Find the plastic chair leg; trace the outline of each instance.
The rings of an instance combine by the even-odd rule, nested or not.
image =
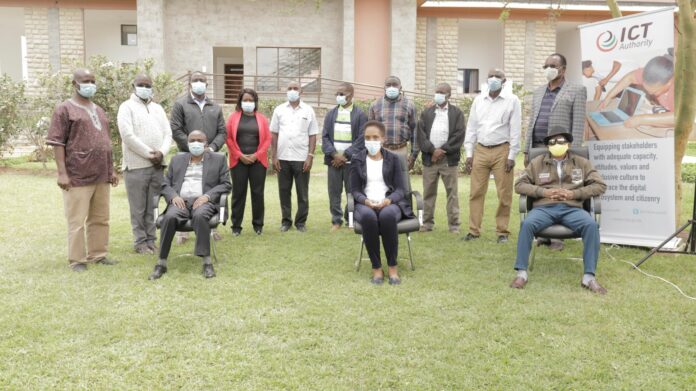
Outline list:
[[[360,240],[360,250],[359,255],[355,263],[355,269],[357,273],[360,269],[363,254],[364,246],[364,241],[361,235]]]
[[[411,243],[412,237],[411,239],[410,233],[407,233],[407,242],[409,253],[409,259],[411,271],[415,271],[415,265],[414,265],[412,252]]]

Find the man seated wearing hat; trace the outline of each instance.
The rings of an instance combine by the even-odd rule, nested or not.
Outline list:
[[[517,275],[510,286],[521,290],[528,282],[528,260],[535,233],[555,224],[561,224],[582,235],[584,272],[581,283],[583,287],[595,293],[606,294],[607,290],[598,283],[595,277],[595,272],[599,254],[600,241],[598,225],[592,216],[582,208],[583,200],[603,194],[607,187],[600,175],[588,160],[569,151],[573,138],[566,128],[554,127],[543,141],[548,148],[548,153],[538,156],[531,161],[520,178],[515,183],[515,192],[534,198],[533,208],[522,222],[518,240],[515,268]]]

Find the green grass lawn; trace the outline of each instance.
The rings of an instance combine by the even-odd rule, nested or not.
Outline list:
[[[234,239],[226,226],[217,248],[224,256],[216,266],[217,278],[204,280],[199,259],[184,255],[192,251],[192,243],[173,247],[168,273],[157,282],[147,281],[156,257],[133,254],[125,188],[121,185],[113,191],[110,254],[121,262],[116,266],[94,266],[81,275],[70,271],[66,259],[66,230],[61,195],[53,176],[30,176],[10,170],[0,174],[0,389],[211,389],[375,390],[388,389],[690,389],[696,384],[696,303],[684,298],[668,285],[631,270],[626,264],[610,260],[605,249],[618,259],[638,261],[646,252],[636,248],[602,249],[597,278],[610,292],[603,298],[581,289],[581,242],[569,242],[560,254],[541,249],[525,291],[510,290],[519,220],[514,199],[510,244],[498,245],[492,228],[496,194],[490,188],[482,239],[468,244],[446,231],[443,190],[438,201],[435,232],[413,235],[416,271],[401,267],[403,285],[399,287],[369,285],[369,261],[357,274],[352,267],[359,248],[359,237],[347,229],[331,234],[324,167],[316,167],[310,185],[309,233],[278,233],[280,217],[276,178],[267,179],[265,234],[252,235],[249,205],[243,235]],[[670,279],[692,295],[696,294],[696,257],[657,255],[644,265],[644,270]],[[459,179],[463,233],[468,219],[468,178]],[[690,212],[692,186],[685,186],[684,217]],[[415,189],[423,187],[419,176],[412,178]],[[401,240],[401,257],[407,256],[406,243]]]

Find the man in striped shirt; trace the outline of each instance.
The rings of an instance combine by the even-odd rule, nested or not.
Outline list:
[[[330,212],[332,216],[332,233],[342,226],[344,217],[347,224],[347,209],[341,210],[341,195],[345,189],[346,194],[350,191],[349,186],[349,176],[350,160],[355,153],[364,147],[364,140],[363,136],[364,126],[367,121],[367,115],[360,109],[353,104],[354,87],[348,83],[342,83],[337,87],[336,98],[337,105],[326,114],[322,134],[322,150],[324,154],[324,162],[328,167],[328,189],[330,205]]]

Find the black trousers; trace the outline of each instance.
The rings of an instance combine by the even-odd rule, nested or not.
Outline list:
[[[382,236],[382,242],[387,260],[388,266],[396,266],[398,253],[398,236],[397,223],[401,220],[402,214],[401,210],[398,205],[392,204],[383,208],[378,212],[370,208],[363,204],[356,204],[354,218],[359,222],[362,227],[362,232],[363,240],[372,264],[372,269],[378,269],[382,267],[380,253],[379,237]]]
[[[336,168],[330,165],[328,167],[328,188],[330,211],[332,218],[332,224],[337,225],[342,225],[343,219],[348,222],[347,200],[346,196],[346,207],[342,209],[341,200],[344,189],[346,194],[350,192],[349,183],[349,175],[350,165],[347,164],[339,168]]]
[[[186,208],[183,209],[171,204],[167,207],[160,225],[161,234],[160,243],[160,259],[167,259],[170,251],[172,241],[176,233],[177,227],[182,226],[190,219],[196,236],[195,255],[202,257],[210,255],[210,235],[211,229],[208,221],[219,211],[217,205],[211,202],[206,203],[193,210],[192,208],[195,198],[186,200]]]
[[[289,226],[293,225],[292,214],[292,186],[294,180],[297,197],[298,209],[296,213],[294,222],[295,226],[304,226],[307,220],[309,207],[308,192],[309,181],[310,177],[309,172],[303,172],[304,161],[290,161],[280,160],[281,171],[278,174],[278,181],[282,218],[282,225]]]
[[[250,165],[246,165],[241,162],[231,169],[230,173],[232,184],[232,193],[231,218],[233,231],[241,231],[245,209],[248,190],[251,189],[252,219],[252,224],[255,229],[264,227],[264,194],[266,174],[266,168],[258,161]]]

